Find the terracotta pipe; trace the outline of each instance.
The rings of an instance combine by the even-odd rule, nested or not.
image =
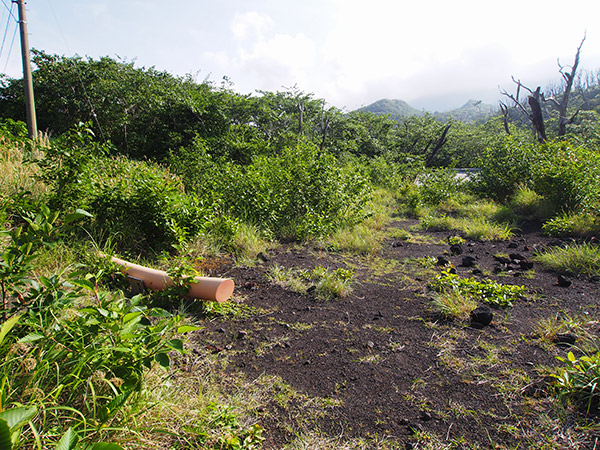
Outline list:
[[[234,289],[234,282],[230,279],[195,276],[186,297],[222,302],[228,300],[232,294]],[[123,273],[130,277],[143,281],[145,287],[152,290],[162,290],[174,284],[172,280],[165,271],[150,268],[129,262],[113,256],[111,260],[122,267]]]

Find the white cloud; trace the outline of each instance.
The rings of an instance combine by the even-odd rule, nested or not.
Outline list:
[[[265,34],[273,28],[273,21],[271,17],[265,13],[261,13],[254,11],[243,13],[237,13],[234,18],[231,25],[231,30],[235,39],[240,40],[251,38],[255,38],[262,39]]]

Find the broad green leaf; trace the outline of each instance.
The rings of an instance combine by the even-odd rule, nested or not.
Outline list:
[[[168,345],[172,347],[174,349],[178,351],[183,352],[183,342],[179,339],[173,339],[169,341],[168,340]]]
[[[170,361],[169,356],[165,353],[158,353],[154,358],[156,362],[157,362],[164,368],[168,368],[170,364]]]
[[[55,450],[74,450],[79,440],[78,436],[70,426],[67,431],[61,438],[56,445]]]
[[[1,327],[0,328],[0,343],[1,345],[5,337],[10,331],[18,321],[22,315],[23,314],[19,314],[11,317],[3,323]]]
[[[12,450],[12,445],[10,428],[6,420],[0,419],[0,449]]]
[[[9,427],[12,431],[21,427],[34,418],[37,413],[37,407],[26,407],[17,407],[13,408],[0,412],[0,418],[6,421]]]
[[[65,220],[66,224],[79,220],[83,218],[93,218],[93,215],[86,211],[82,209],[75,209],[77,210],[73,213],[66,215]]]
[[[123,317],[123,323],[125,323],[135,319],[139,317],[142,313],[141,311],[137,311],[139,312],[135,312],[129,313],[124,316]]]
[[[46,337],[42,334],[38,333],[30,333],[18,341],[21,343],[26,343],[35,342]]]
[[[80,280],[69,280],[69,282],[73,285],[92,291],[96,290],[95,289],[95,284],[88,280],[82,279],[78,279]]]
[[[202,329],[202,327],[188,325],[184,325],[177,328],[177,333],[185,333]]]

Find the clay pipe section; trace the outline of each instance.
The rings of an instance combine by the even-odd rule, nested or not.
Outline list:
[[[186,296],[192,298],[223,302],[229,299],[233,292],[234,288],[234,282],[230,279],[196,276],[190,286],[190,288]],[[162,290],[174,284],[172,280],[165,271],[154,269],[139,265],[112,256],[111,260],[122,267],[123,274],[142,280],[146,288],[153,290]]]

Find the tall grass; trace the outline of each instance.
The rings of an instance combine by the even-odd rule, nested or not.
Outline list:
[[[39,171],[36,165],[27,162],[25,156],[27,149],[25,144],[17,141],[13,142],[0,138],[0,199],[14,199],[18,196],[28,193],[37,199],[41,198],[47,191],[47,187],[36,177]],[[39,157],[43,154],[41,149],[30,150],[32,156]]]
[[[600,247],[589,243],[582,243],[569,245],[565,247],[557,247],[546,250],[536,255],[533,259],[547,268],[562,273],[580,274],[590,276],[596,276],[600,275]]]

